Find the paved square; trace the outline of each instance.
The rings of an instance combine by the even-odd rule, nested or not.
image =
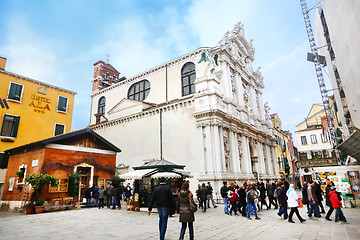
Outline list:
[[[124,207],[120,210],[100,209],[96,208],[77,210],[71,210],[31,215],[0,213],[0,239],[115,239],[158,239],[158,215],[154,211],[149,218],[146,212],[129,212]],[[348,224],[337,224],[333,222],[313,220],[308,220],[305,208],[300,209],[300,213],[307,221],[301,224],[294,215],[295,225],[278,219],[274,209],[260,211],[261,220],[248,220],[240,216],[230,216],[223,214],[223,205],[219,205],[217,209],[211,208],[205,213],[198,211],[195,215],[196,220],[194,224],[195,234],[195,239],[203,240],[236,239],[307,239],[334,239],[338,240],[347,239],[360,240],[360,208],[343,209],[345,217],[352,222]],[[173,217],[169,218],[166,239],[170,240],[178,239],[181,225],[178,220],[178,214]],[[184,239],[189,239],[188,231]],[[334,212],[331,218],[334,219]]]

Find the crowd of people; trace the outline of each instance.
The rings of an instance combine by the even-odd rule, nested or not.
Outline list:
[[[125,186],[116,183],[108,182],[105,190],[104,186],[99,187],[95,185],[89,188],[85,191],[86,205],[88,208],[93,206],[92,203],[92,199],[94,199],[94,206],[99,208],[104,208],[105,203],[108,209],[117,209],[115,208],[121,209],[121,202],[122,198],[125,201],[132,196],[131,188],[129,183]]]

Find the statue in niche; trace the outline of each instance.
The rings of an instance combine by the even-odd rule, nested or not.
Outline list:
[[[236,92],[235,76],[235,75],[232,71],[230,74],[231,83],[232,87],[232,93],[235,94]]]
[[[247,110],[250,106],[250,102],[249,89],[248,85],[243,83],[244,95],[244,105],[246,109],[247,107]]]
[[[265,102],[264,106],[265,114],[265,118],[266,120],[270,120],[271,119],[270,116],[270,108],[268,102]]]
[[[229,133],[228,129],[224,129],[223,133],[224,147],[225,162],[225,166],[227,170],[230,170],[230,150],[229,137]]]
[[[238,133],[237,135],[237,140],[238,148],[239,156],[239,160],[241,163],[242,155],[243,155],[242,150],[242,144],[241,137]]]

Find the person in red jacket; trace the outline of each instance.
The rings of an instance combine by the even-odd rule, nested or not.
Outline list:
[[[230,211],[230,215],[232,215],[232,211],[234,210],[235,214],[236,217],[237,215],[237,208],[236,204],[238,197],[238,195],[235,190],[233,186],[232,185],[229,189],[228,196],[227,200],[230,202],[231,207]]]
[[[336,187],[334,186],[332,186],[329,193],[330,199],[332,206],[335,210],[335,222],[342,221],[345,223],[347,222],[347,221],[341,209],[342,204],[339,200],[338,195],[336,191]]]

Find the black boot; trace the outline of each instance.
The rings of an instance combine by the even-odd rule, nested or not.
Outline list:
[[[181,234],[180,235],[179,240],[184,240],[184,234],[179,233]]]

